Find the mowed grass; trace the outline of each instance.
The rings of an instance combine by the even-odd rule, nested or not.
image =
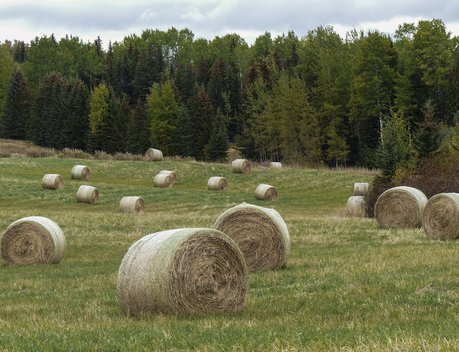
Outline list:
[[[374,220],[345,218],[341,215],[354,182],[370,181],[372,176],[358,173],[292,168],[278,170],[256,167],[247,175],[231,173],[229,165],[179,161],[148,162],[138,161],[110,161],[44,158],[2,158],[0,162],[0,232],[18,218],[33,215],[47,216],[57,222],[66,234],[67,248],[64,260],[58,265],[24,266],[0,266],[0,351],[139,351],[190,350],[213,351],[412,351],[444,351],[459,350],[459,248],[457,243],[427,240],[422,230],[379,230]],[[120,263],[130,244],[147,234],[166,229],[185,227],[210,227],[222,211],[243,201],[276,208],[283,216],[290,230],[292,250],[288,266],[280,271],[249,274],[250,287],[245,308],[238,314],[212,314],[200,316],[146,315],[133,320],[120,314],[116,296],[117,274]],[[146,200],[145,214],[127,215],[118,213],[118,201],[125,195],[140,195]],[[80,184],[90,184],[99,187],[101,198],[98,205],[77,204],[74,197]],[[178,181],[173,189],[153,188],[153,176],[162,169],[177,170]],[[277,186],[279,199],[272,202],[256,201],[253,195],[254,188],[262,182]],[[65,189],[59,192],[41,189],[41,178],[46,173],[60,173],[65,178]],[[88,165],[94,174],[89,182],[70,180],[71,166],[80,163]],[[214,175],[228,177],[229,187],[226,192],[211,192],[206,189],[207,178]]]

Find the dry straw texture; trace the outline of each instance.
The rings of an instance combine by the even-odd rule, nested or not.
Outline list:
[[[177,178],[176,173],[175,171],[166,170],[162,170],[158,173],[161,174],[169,175],[173,180],[174,185],[175,183]]]
[[[278,196],[276,188],[270,185],[266,184],[259,184],[256,189],[255,192],[255,198],[261,200],[273,200],[277,199]]]
[[[245,257],[247,265],[250,271],[266,271],[280,268],[286,265],[290,250],[291,243],[287,226],[279,213],[275,209],[261,207],[245,203],[243,203],[227,210],[219,216],[214,225],[214,227],[231,237],[238,245]]]
[[[154,185],[155,187],[168,188],[173,186],[175,181],[173,177],[173,176],[170,175],[165,173],[160,173],[156,175],[154,179]]]
[[[125,196],[127,197],[123,197],[120,201],[119,207],[121,212],[126,213],[132,213],[143,212],[144,210],[145,203],[143,198],[138,196]]]
[[[118,274],[118,300],[123,313],[134,316],[147,312],[161,312],[182,314],[226,311],[230,312],[239,311],[244,305],[247,288],[247,270],[242,253],[234,242],[226,235],[213,229],[185,228],[159,232],[145,236],[132,245],[123,259]]]
[[[74,165],[71,171],[71,178],[74,179],[85,180],[89,180],[91,175],[90,169],[87,166],[83,165]]]
[[[459,238],[459,193],[440,193],[430,198],[424,210],[423,217],[423,227],[426,233],[427,237],[434,239],[450,240]]]
[[[365,217],[365,211],[366,205],[364,196],[352,196],[348,198],[346,210],[346,215],[352,217]]]
[[[278,162],[271,162],[270,165],[271,168],[275,168],[278,169],[282,168],[282,163]]]
[[[422,216],[427,199],[423,192],[413,187],[399,186],[387,190],[380,195],[375,205],[375,217],[381,228],[411,228],[420,227],[422,223]]]
[[[146,151],[145,155],[145,159],[148,161],[159,161],[163,160],[163,155],[162,151],[157,149],[151,148],[150,148]]]
[[[92,186],[87,185],[84,185],[80,186],[77,192],[77,202],[87,203],[91,204],[95,204],[99,199],[99,192],[97,188]]]
[[[354,196],[367,196],[368,194],[369,188],[369,184],[367,183],[354,183],[353,197]]]
[[[60,262],[64,255],[65,249],[65,238],[62,229],[53,221],[47,218],[38,216],[32,216],[20,219],[10,224],[0,238],[1,251],[2,257],[8,264],[56,264]]]
[[[57,190],[61,190],[64,188],[64,184],[62,176],[58,174],[45,174],[42,180],[42,187],[45,189]]]
[[[228,183],[227,179],[224,177],[214,176],[209,178],[207,185],[208,190],[216,191],[225,190],[227,189]]]
[[[237,159],[233,161],[232,162],[232,171],[235,173],[246,173],[250,172],[251,168],[251,165],[249,161],[245,159]]]

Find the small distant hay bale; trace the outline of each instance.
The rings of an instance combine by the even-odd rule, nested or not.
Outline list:
[[[270,162],[270,167],[273,168],[279,169],[282,168],[282,163],[280,162]]]
[[[57,190],[61,190],[64,188],[64,184],[62,176],[58,174],[45,174],[42,180],[42,187],[45,189]]]
[[[121,212],[126,213],[134,213],[143,212],[144,210],[145,205],[144,200],[142,197],[136,196],[125,196],[127,197],[123,197],[120,201],[119,207]]]
[[[65,250],[65,237],[61,228],[53,221],[45,217],[37,216],[32,216],[20,219],[9,225],[5,231],[0,237],[1,254],[6,263],[11,264],[57,264],[62,260]]]
[[[367,196],[368,194],[369,187],[369,183],[354,183],[353,197],[354,196]]]
[[[255,198],[261,200],[273,200],[277,199],[278,195],[277,191],[275,187],[267,184],[259,184],[256,189],[255,192]]]
[[[225,233],[235,241],[243,253],[250,272],[259,271],[265,271],[277,269],[286,265],[290,250],[291,244],[287,226],[279,213],[274,209],[261,207],[244,203],[224,211],[216,221],[213,227]]]
[[[424,193],[417,189],[412,187],[403,186],[399,186],[387,190],[380,195],[375,205],[375,217],[378,223],[381,228],[411,228],[420,227],[422,223],[422,215],[427,202],[427,198]]]
[[[238,247],[228,236],[214,229],[196,228],[186,228],[164,231],[147,235],[131,245],[120,266],[118,276],[118,299],[121,309],[124,314],[135,316],[145,313],[158,312],[181,314],[197,314],[211,312],[233,312],[241,310],[245,302],[247,287],[247,269],[243,255]]]
[[[157,149],[151,148],[150,148],[146,151],[145,155],[145,159],[148,161],[159,161],[163,160],[163,155],[162,151]]]
[[[77,202],[92,204],[96,204],[99,199],[99,192],[97,188],[92,186],[86,185],[81,185],[78,190],[77,193]]]
[[[154,186],[156,187],[165,188],[169,188],[173,186],[175,182],[175,180],[173,176],[169,174],[165,173],[158,173],[154,178]]]
[[[350,217],[365,217],[366,213],[365,211],[366,205],[365,197],[363,196],[352,196],[348,198],[346,210],[346,215]]]
[[[237,159],[233,161],[232,162],[232,171],[235,173],[247,173],[251,171],[251,166],[250,162],[246,159]]]
[[[440,193],[430,198],[427,203],[423,215],[423,227],[427,237],[434,239],[447,240],[451,240],[459,238],[459,193]]]
[[[214,176],[209,178],[207,185],[208,190],[217,191],[223,190],[221,191],[223,191],[227,189],[228,183],[227,179],[224,177]]]
[[[175,171],[163,170],[162,170],[158,173],[161,174],[165,174],[171,176],[173,179],[173,183],[175,184],[177,178],[176,173]]]
[[[87,166],[83,165],[74,165],[71,171],[71,178],[74,179],[85,180],[89,180],[91,175],[91,171],[90,170]]]

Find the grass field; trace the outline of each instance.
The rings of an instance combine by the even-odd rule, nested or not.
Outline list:
[[[232,174],[228,165],[178,161],[149,162],[137,161],[107,161],[49,158],[0,158],[0,232],[13,221],[24,216],[41,215],[55,220],[66,234],[67,248],[64,260],[59,265],[25,266],[0,266],[0,351],[162,351],[166,350],[237,351],[459,351],[459,246],[457,242],[440,242],[426,239],[422,230],[379,230],[374,220],[345,218],[340,215],[355,181],[371,181],[371,174],[292,168],[278,170],[256,167],[249,175]],[[292,253],[287,267],[280,271],[250,274],[250,289],[244,310],[236,314],[216,314],[201,316],[154,315],[133,319],[120,315],[116,296],[117,274],[120,263],[130,244],[146,234],[167,229],[183,227],[210,227],[222,211],[243,201],[274,207],[283,215],[289,228],[292,242]],[[118,201],[124,195],[141,195],[147,201],[144,215],[127,215],[118,213]],[[75,193],[83,182],[97,186],[101,193],[100,203],[94,206],[75,203]],[[153,176],[161,169],[177,170],[178,182],[173,189],[153,189]],[[260,181],[278,186],[279,199],[268,203],[255,200],[252,193]],[[60,192],[41,189],[41,178],[46,173],[59,173],[65,177],[65,189]],[[76,163],[84,163],[92,169],[93,176],[90,182],[70,181],[70,169]],[[206,191],[206,180],[213,175],[227,176],[230,188],[225,192]]]

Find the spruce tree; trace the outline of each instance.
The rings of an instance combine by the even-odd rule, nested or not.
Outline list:
[[[24,77],[20,71],[16,71],[11,77],[4,106],[3,117],[0,121],[0,130],[2,138],[19,139],[26,139],[29,137],[32,96],[30,90]]]
[[[420,161],[427,158],[439,149],[442,141],[442,138],[439,127],[434,120],[434,107],[431,100],[426,102],[424,109],[424,120],[418,124],[417,129],[414,134],[413,143],[414,148],[418,154]]]
[[[210,160],[217,161],[222,161],[226,160],[229,143],[227,123],[223,114],[219,111],[217,113],[212,125],[212,131],[210,139],[208,144],[206,148],[208,157]]]

